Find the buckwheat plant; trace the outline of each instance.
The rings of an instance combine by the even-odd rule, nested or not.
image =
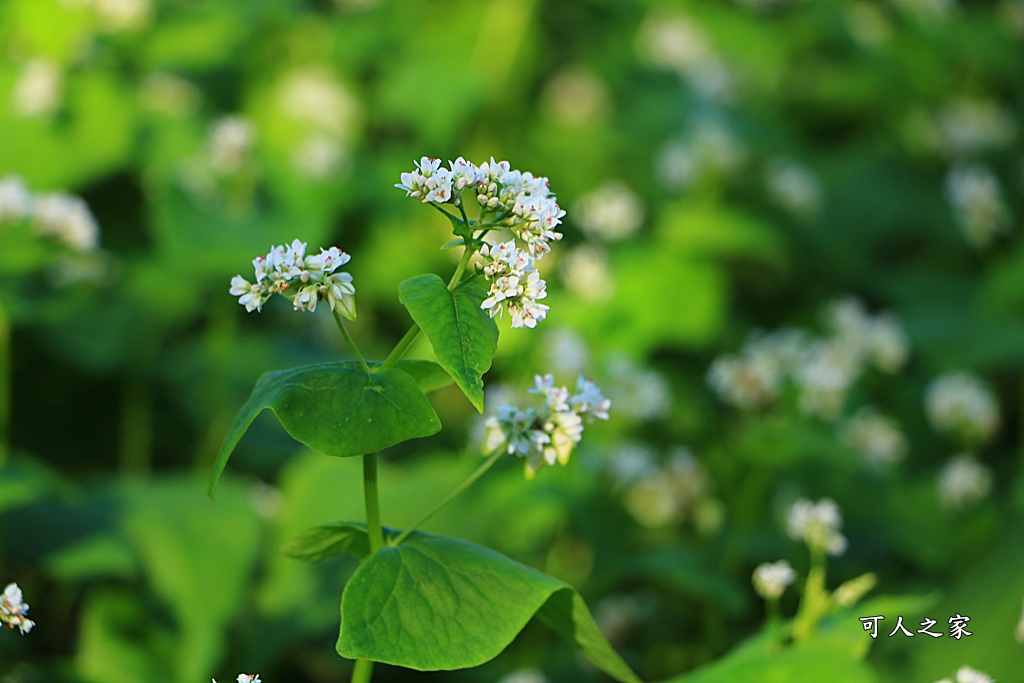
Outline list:
[[[29,610],[29,605],[24,603],[22,591],[16,583],[9,583],[0,596],[0,625],[5,624],[10,628],[18,628],[22,635],[26,634],[35,626],[34,622],[28,619],[25,615]]]
[[[461,259],[447,283],[432,272],[412,277],[399,285],[399,299],[413,320],[412,326],[382,362],[364,358],[345,326],[356,317],[356,282],[342,268],[354,257],[335,247],[312,251],[300,240],[274,247],[253,261],[253,281],[238,275],[232,279],[230,291],[249,312],[260,312],[275,294],[290,300],[295,310],[310,313],[328,307],[355,359],[265,373],[238,415],[219,452],[210,489],[210,496],[234,448],[260,411],[270,408],[293,438],[326,456],[362,458],[366,522],[342,521],[309,529],[283,547],[288,556],[314,562],[338,553],[351,553],[361,562],[341,595],[341,626],[336,648],[340,656],[355,660],[352,681],[366,683],[375,661],[420,670],[451,670],[476,666],[496,657],[535,616],[574,643],[593,664],[621,682],[638,683],[638,679],[600,633],[579,593],[568,585],[478,545],[417,530],[506,454],[523,458],[528,478],[547,466],[567,463],[588,422],[607,419],[610,403],[593,382],[579,377],[572,392],[549,375],[538,375],[532,392],[541,398],[539,407],[499,407],[486,422],[485,461],[465,480],[411,526],[401,531],[383,527],[378,499],[378,451],[438,432],[442,426],[424,394],[454,382],[479,412],[484,410],[483,374],[489,369],[498,343],[498,320],[507,316],[512,328],[534,328],[547,317],[546,286],[536,266],[562,236],[557,230],[564,215],[545,178],[512,169],[508,162],[491,160],[478,166],[460,157],[446,166],[437,159],[422,157],[397,185],[407,196],[447,216],[455,237],[441,248],[462,248]],[[432,346],[436,361],[402,359],[420,332]]]

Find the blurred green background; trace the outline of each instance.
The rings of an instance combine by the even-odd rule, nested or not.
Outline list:
[[[565,237],[542,263],[552,311],[536,330],[504,330],[489,382],[488,412],[526,388],[535,372],[592,376],[613,401],[611,422],[593,426],[570,464],[525,481],[518,463],[504,463],[428,527],[482,543],[578,586],[610,639],[645,680],[742,681],[935,681],[967,663],[1002,681],[1020,680],[1024,647],[1017,639],[1024,595],[1024,452],[1019,440],[1024,340],[1024,144],[1024,1],[720,0],[713,2],[483,0],[0,0],[0,180],[0,301],[0,425],[9,417],[0,483],[0,583],[19,582],[38,627],[28,635],[0,632],[2,683],[192,683],[259,671],[266,683],[347,681],[351,664],[334,654],[341,591],[355,564],[339,557],[311,567],[279,555],[277,546],[311,524],[363,517],[359,463],[304,452],[266,415],[243,441],[214,504],[205,498],[205,480],[226,429],[260,373],[349,355],[326,312],[300,315],[274,299],[261,314],[247,314],[227,292],[233,274],[249,275],[250,259],[292,239],[349,251],[360,313],[351,330],[367,355],[382,359],[409,325],[395,287],[419,272],[451,272],[448,223],[392,187],[420,156],[509,159],[513,167],[547,177],[566,211]],[[830,615],[809,647],[736,653],[746,639],[765,637],[765,608],[749,583],[755,565],[784,557],[806,573],[807,550],[786,536],[785,507],[800,496],[837,500],[849,549],[829,562],[828,587],[870,571],[879,579],[866,604]],[[740,353],[758,330],[803,329],[802,354],[816,341],[868,333],[842,328],[828,302],[845,299],[863,322],[890,313],[907,360],[882,368],[826,368],[772,383],[762,375],[708,376],[715,358]],[[445,430],[384,453],[381,480],[384,525],[407,525],[477,465],[482,422],[451,387],[431,396]],[[596,681],[602,678],[540,625],[531,625],[500,658],[474,671],[423,674],[378,666],[376,681]],[[983,437],[937,423],[924,404],[936,376],[970,371],[988,388],[998,425]],[[60,215],[43,230],[39,197],[56,191],[80,196],[100,229],[96,247],[66,237],[88,217]],[[969,614],[970,638],[886,637],[900,613],[908,624]],[[867,405],[887,417],[897,446],[872,460],[850,423]],[[727,393],[745,381],[785,388],[736,408]],[[807,409],[808,383],[831,381],[831,410]],[[16,221],[18,178],[37,200],[36,219]],[[886,615],[874,642],[856,617]],[[791,589],[780,606],[792,616],[799,596]],[[968,472],[949,467],[965,451]]]

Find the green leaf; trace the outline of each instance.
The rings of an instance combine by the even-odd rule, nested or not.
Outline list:
[[[434,274],[424,274],[405,281],[399,287],[399,299],[429,340],[440,364],[452,377],[476,409],[482,413],[484,400],[482,376],[490,367],[497,346],[498,332],[496,324],[480,306],[487,294],[479,287],[471,284],[451,293],[440,278]]]
[[[403,370],[391,369],[367,373],[351,360],[295,368],[264,374],[257,383],[250,397],[237,416],[218,454],[209,490],[211,496],[232,452],[257,415],[265,409],[271,409],[291,436],[308,447],[329,456],[350,457],[378,451],[410,439],[432,435],[441,429],[440,422],[414,379]]]
[[[453,382],[453,378],[439,364],[426,360],[415,359],[399,361],[396,367],[412,377],[424,394],[432,392],[448,386]],[[370,362],[371,367],[381,363]]]
[[[315,563],[334,555],[347,553],[363,560],[369,553],[369,544],[365,526],[346,522],[319,526],[308,529],[283,545],[281,549],[284,554],[292,558]]]
[[[579,593],[567,584],[514,561],[487,548],[450,537],[416,532],[398,546],[386,546],[363,561],[346,587],[342,601],[342,627],[337,646],[338,653],[347,658],[364,658],[419,670],[455,670],[480,665],[499,655],[535,615],[580,649],[589,660],[607,674],[624,683],[639,683],[639,679],[602,636]],[[358,525],[348,525],[352,533],[365,533]]]

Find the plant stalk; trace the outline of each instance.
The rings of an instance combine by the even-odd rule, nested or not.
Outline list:
[[[362,659],[356,659],[351,680],[351,683],[368,683],[371,679],[374,661],[370,660]]]
[[[371,555],[383,546],[383,534],[380,511],[377,477],[377,453],[370,453],[363,456],[364,493],[367,521],[368,536]]]
[[[390,544],[398,545],[415,531],[419,527],[430,519],[455,498],[467,489],[489,470],[505,451],[505,444],[492,452],[486,461],[474,471],[471,475],[413,524],[405,530]]]
[[[369,374],[371,371],[364,357],[353,339],[347,330],[338,312],[332,310],[333,316],[340,331],[346,342],[358,360],[365,372]]]

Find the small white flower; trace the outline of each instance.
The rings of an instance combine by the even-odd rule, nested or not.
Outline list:
[[[12,111],[21,116],[30,117],[47,115],[57,109],[61,102],[63,86],[63,77],[56,64],[43,60],[32,60],[24,66],[15,84],[11,105]]]
[[[16,222],[26,219],[32,212],[32,196],[21,177],[13,175],[9,175],[0,180],[0,223],[9,222]]]
[[[980,671],[965,665],[958,669],[955,676],[955,682],[949,679],[943,679],[936,683],[995,683],[993,679],[986,674]]]
[[[88,251],[96,248],[99,235],[99,229],[94,217],[85,202],[79,197],[61,193],[51,193],[36,196],[33,211],[35,224],[38,231],[42,235],[54,237],[75,251]]]
[[[994,435],[1000,424],[999,407],[994,394],[987,384],[975,375],[963,371],[941,376],[932,382],[926,390],[925,405],[929,421],[937,431],[952,434],[970,443],[985,443]]]
[[[810,216],[817,212],[821,205],[823,192],[820,181],[809,169],[790,159],[777,158],[769,161],[766,171],[766,184],[769,194],[783,208],[798,216]]]
[[[777,600],[789,585],[793,584],[796,579],[796,573],[792,566],[785,559],[772,563],[763,563],[757,566],[753,572],[752,581],[756,591],[761,597],[767,600]]]
[[[875,465],[888,465],[903,459],[907,449],[907,440],[895,420],[881,415],[871,408],[862,408],[844,423],[840,431],[841,437],[845,443],[858,452],[869,462]]]
[[[964,453],[954,458],[945,465],[938,475],[938,495],[944,507],[953,510],[959,510],[972,506],[986,497],[992,489],[993,477],[991,471],[969,454]]]
[[[580,198],[573,208],[576,219],[585,234],[592,238],[607,241],[621,240],[636,233],[643,224],[645,213],[643,205],[639,197],[623,181],[613,180],[605,183],[590,193]]]
[[[23,593],[16,583],[9,583],[0,596],[0,623],[5,623],[11,628],[18,628],[22,635],[29,633],[36,624],[25,616],[29,609],[29,605],[24,602]]]
[[[841,514],[838,507],[833,500],[826,498],[814,503],[807,499],[800,499],[791,506],[787,514],[787,533],[792,539],[805,542],[813,550],[839,556],[846,550],[847,540],[839,531],[841,524]]]
[[[255,139],[255,129],[249,121],[239,116],[225,116],[215,121],[210,127],[206,142],[209,165],[215,172],[226,176],[235,174],[245,165],[251,154]]]
[[[995,175],[988,167],[980,164],[965,166],[958,166],[951,169],[946,179],[946,189],[948,197],[963,232],[969,243],[974,247],[983,248],[989,245],[997,236],[1006,232],[1011,226],[1011,216],[1004,200],[1001,188]]]

